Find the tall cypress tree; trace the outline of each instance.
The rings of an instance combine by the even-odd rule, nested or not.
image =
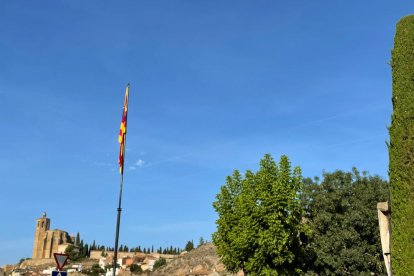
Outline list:
[[[77,232],[75,243],[75,245],[80,245],[80,234],[81,233]]]
[[[397,275],[411,275],[414,271],[414,160],[414,16],[408,16],[401,19],[397,24],[392,55],[392,93],[393,113],[391,118],[389,152],[389,172],[391,191],[392,235],[391,246],[391,255],[393,271]]]
[[[80,255],[83,257],[84,255],[84,244],[83,240],[81,240],[78,246],[79,246]]]
[[[81,256],[85,257],[89,257],[89,247],[87,243],[86,243],[83,248],[83,255]]]

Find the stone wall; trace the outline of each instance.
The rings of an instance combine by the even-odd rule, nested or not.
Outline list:
[[[91,250],[90,253],[90,259],[94,259],[98,260],[98,259],[102,258],[102,250]],[[133,252],[118,252],[117,254],[118,258],[128,257],[132,257],[136,254]],[[114,254],[114,252],[112,251],[105,251],[105,253],[109,256],[113,256]]]
[[[52,259],[29,259],[22,262],[19,267],[22,268],[28,267],[31,266],[48,265],[52,266],[56,266],[56,264],[54,258]]]

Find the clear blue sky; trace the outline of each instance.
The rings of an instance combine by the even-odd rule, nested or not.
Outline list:
[[[304,176],[313,176],[337,169],[350,170],[353,166],[387,178],[388,155],[386,146],[391,110],[391,71],[389,63],[396,21],[413,11],[414,4],[406,1],[141,1],[2,1],[0,5],[0,157],[0,264],[14,263],[23,257],[31,257],[36,219],[46,210],[52,221],[52,227],[74,233],[79,232],[84,242],[113,246],[119,185],[117,137],[120,123],[125,85],[131,83],[125,178],[120,243],[130,246],[184,246],[186,241],[203,236],[210,241],[216,215],[211,205],[225,178],[235,170],[257,169],[258,160],[266,153],[271,153],[277,160],[281,154],[287,154],[294,165],[302,166]]]

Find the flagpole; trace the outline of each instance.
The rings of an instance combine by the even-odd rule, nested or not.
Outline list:
[[[118,247],[119,235],[120,221],[122,208],[121,207],[122,198],[123,184],[123,179],[124,165],[126,146],[126,124],[125,127],[125,133],[123,133],[123,137],[122,157],[123,155],[120,179],[120,186],[119,199],[117,211],[117,222],[116,227],[115,246],[114,251],[113,270],[113,276],[117,275],[116,274],[117,260]],[[127,103],[128,105],[129,93],[129,88],[130,84],[128,82],[127,88],[127,92],[126,96],[127,102],[124,101],[124,113],[125,111],[127,116],[128,110]],[[126,106],[126,111],[125,110],[125,104]],[[126,119],[127,122],[127,117]]]
[[[116,229],[115,244],[114,253],[113,275],[115,276],[116,274],[117,261],[118,245],[119,236],[120,220],[122,208],[121,207],[122,196],[123,180],[123,171],[120,177],[120,185],[119,202],[117,210],[117,222]]]

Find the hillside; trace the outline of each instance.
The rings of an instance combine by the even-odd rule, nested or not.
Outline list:
[[[230,276],[240,276],[244,274],[240,273],[236,274],[229,273],[221,262],[216,252],[216,248],[212,243],[208,243],[190,251],[182,253],[181,255],[171,260],[165,265],[152,272],[145,272],[141,275],[154,276]],[[28,268],[36,275],[40,275],[42,271],[55,266],[54,260],[47,259],[49,260],[26,260],[19,265],[22,270]],[[86,259],[81,262],[84,269],[89,269],[94,264],[99,261],[95,259]],[[10,273],[15,268],[19,267],[18,265],[4,267],[6,272]],[[118,275],[134,275],[128,271],[123,271]],[[70,264],[67,267],[69,268]]]
[[[224,265],[220,262],[219,258],[216,253],[216,248],[212,243],[208,243],[193,250],[173,260],[164,266],[159,268],[149,275],[160,276],[186,276],[207,275],[211,276],[226,275],[226,276],[235,275],[226,271]],[[236,275],[242,275],[241,273]]]

